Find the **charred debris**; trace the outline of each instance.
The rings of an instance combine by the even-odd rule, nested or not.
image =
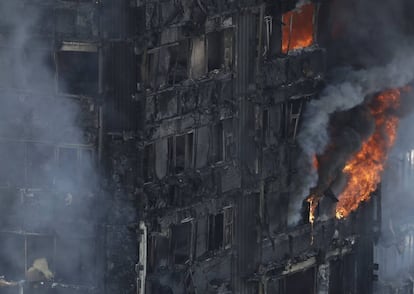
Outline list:
[[[371,65],[343,53],[340,41],[332,43],[344,27],[342,23],[336,24],[332,6],[345,1],[241,0],[0,0],[0,39],[0,197],[0,293],[80,293],[135,294],[231,293],[294,294],[373,293],[378,267],[374,258],[374,249],[381,230],[381,186],[347,219],[336,220],[334,208],[339,196],[334,186],[323,185],[313,220],[309,216],[311,204],[299,196],[305,173],[314,173],[297,140],[308,104],[317,99],[328,82],[327,72],[339,63],[361,68]]]

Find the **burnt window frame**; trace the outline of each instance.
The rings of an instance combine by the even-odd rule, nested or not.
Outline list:
[[[142,176],[145,184],[146,183],[150,183],[154,181],[156,176],[155,168],[156,162],[156,154],[155,143],[150,143],[145,145],[142,152],[143,156],[142,165]]]
[[[221,120],[216,123],[212,125],[212,162],[215,163],[222,163],[226,161],[226,140],[225,135],[224,124],[223,120]]]
[[[227,27],[219,30],[213,31],[206,33],[205,38],[205,51],[206,63],[205,67],[208,72],[212,72],[217,70],[221,70],[230,71],[234,68],[235,56],[234,52],[235,48],[235,31],[233,27]],[[210,50],[214,48],[216,49],[215,54],[216,53],[218,59],[216,60],[217,64],[210,64],[210,60],[213,63]]]
[[[173,224],[169,227],[170,235],[170,250],[171,254],[170,259],[170,264],[173,265],[185,265],[192,261],[194,256],[194,252],[195,230],[195,223],[193,218],[188,218],[181,221],[181,222],[177,224]],[[176,255],[177,249],[174,236],[174,228],[180,226],[189,226],[189,229],[187,233],[187,241],[186,245],[188,250],[187,260],[177,260],[177,256]]]
[[[54,55],[55,67],[55,92],[59,95],[67,96],[71,97],[72,96],[76,97],[80,96],[93,97],[99,94],[99,71],[100,61],[99,50],[97,46],[92,44],[79,42],[75,42],[72,44],[63,42],[59,50],[55,51]],[[70,90],[66,89],[68,87],[67,80],[63,78],[61,79],[62,74],[60,69],[61,67],[60,60],[62,54],[94,54],[96,59],[95,70],[96,79],[94,82],[95,87],[93,91],[88,93],[71,93]],[[61,85],[63,88],[62,90]],[[90,59],[90,57],[87,58]]]
[[[195,130],[192,130],[185,133],[178,135],[171,136],[167,138],[168,152],[167,159],[168,157],[168,170],[170,174],[180,174],[184,172],[189,169],[193,169],[195,161],[195,144],[196,146],[195,140],[196,136],[195,135]],[[179,149],[184,151],[183,156],[183,165],[178,167],[177,163],[177,138],[179,139],[184,138],[184,147]]]
[[[292,33],[294,30],[293,23],[295,22],[294,18],[298,16],[298,13],[293,10],[289,10],[291,11],[285,11],[280,17],[280,21],[282,25],[281,28],[281,33],[280,52],[283,54],[288,54],[292,51],[297,50],[291,48],[291,41]],[[301,9],[304,6],[313,5],[312,30],[312,43],[308,46],[302,48],[305,48],[310,47],[318,43],[317,42],[316,34],[317,32],[317,23],[319,7],[317,3],[309,2],[311,3],[305,3],[297,9]],[[283,35],[284,26],[289,26],[289,40],[287,45],[287,49],[285,52],[283,49],[283,45],[284,33]],[[289,18],[288,21],[284,20],[284,16],[289,13],[291,13]]]
[[[190,78],[191,54],[191,40],[187,38],[173,43],[166,44],[161,46],[150,49],[144,52],[141,59],[142,61],[140,70],[141,74],[141,79],[145,86],[155,92],[160,89],[173,86],[181,83]],[[177,67],[179,59],[177,54],[175,62],[172,56],[176,56],[173,53],[183,54],[185,60],[185,64],[183,68],[185,73],[183,78],[177,80],[174,70]],[[168,70],[162,69],[161,59],[163,54],[162,50],[168,50],[169,57]],[[164,81],[158,79],[161,69],[165,73],[163,74]]]
[[[302,97],[297,99],[291,99],[283,103],[284,130],[284,138],[292,143],[296,142],[296,139],[303,112],[305,107],[307,97]]]
[[[207,251],[212,252],[218,251],[223,249],[224,239],[224,215],[223,211],[215,214],[209,214],[207,223],[208,227],[207,234],[208,234],[207,241]],[[217,226],[217,222],[219,222],[218,224]],[[221,224],[220,222],[221,219]]]
[[[234,207],[232,206],[227,206],[223,208],[223,248],[225,249],[229,249],[232,247],[234,235]]]
[[[207,252],[214,252],[222,250],[226,250],[231,248],[233,244],[234,232],[234,207],[231,205],[225,206],[222,210],[214,214],[209,214],[207,218],[207,229],[206,248]],[[221,225],[219,229],[217,226],[217,222],[221,217]],[[219,240],[216,238],[219,237]]]

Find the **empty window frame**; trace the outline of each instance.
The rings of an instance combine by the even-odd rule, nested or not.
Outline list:
[[[185,264],[189,261],[191,257],[192,239],[192,224],[190,221],[181,224],[175,225],[171,227],[171,237],[172,255],[174,264]]]
[[[143,177],[145,182],[149,182],[153,181],[155,173],[155,145],[153,144],[149,144],[144,147],[143,160]]]
[[[224,29],[224,30],[212,32],[207,35],[207,55],[208,59],[207,64],[208,71],[211,71],[219,69],[224,69],[228,70],[232,68],[233,62],[233,45],[234,33],[233,29]]]
[[[56,53],[57,81],[57,89],[59,93],[74,95],[82,95],[93,96],[98,93],[98,56],[97,52],[69,51],[60,51]]]
[[[291,50],[308,47],[313,44],[314,40],[314,20],[315,6],[312,2],[304,5],[293,11],[290,11],[284,14],[282,18],[282,22],[283,26],[282,31],[282,52],[285,53],[289,52]]]
[[[169,168],[170,172],[175,173],[180,173],[189,168],[193,168],[194,138],[194,132],[189,132],[189,133],[182,135],[175,136],[168,138],[168,156]]]

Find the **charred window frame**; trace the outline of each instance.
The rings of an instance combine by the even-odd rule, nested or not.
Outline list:
[[[296,141],[296,137],[301,117],[304,104],[304,99],[292,99],[285,103],[284,104],[283,114],[284,120],[284,136],[288,141],[293,142],[292,143]]]
[[[215,251],[219,250],[223,248],[224,234],[224,215],[223,213],[219,213],[217,214],[213,214],[209,215],[208,222],[208,243],[207,245],[208,251]]]
[[[224,230],[223,243],[224,249],[228,249],[231,248],[233,242],[233,238],[234,226],[233,227],[234,221],[234,210],[232,206],[229,206],[225,207],[223,212],[224,216]]]
[[[226,155],[225,135],[223,121],[219,121],[219,122],[214,125],[213,125],[212,129],[213,135],[212,134],[213,144],[213,162],[217,163],[225,161]]]
[[[174,85],[188,79],[189,52],[189,40],[185,39],[185,40],[180,41],[178,45],[176,46],[169,47],[170,56],[169,85]]]
[[[141,68],[141,75],[146,86],[154,90],[155,90],[180,83],[189,78],[190,48],[190,43],[188,39],[184,39],[184,40],[148,50],[142,57],[143,64]]]
[[[94,159],[95,155],[92,148],[82,147],[63,146],[59,146],[56,151],[56,158],[57,172],[58,176],[55,177],[55,181],[66,181],[72,188],[76,188],[83,181],[92,181]]]
[[[234,31],[231,27],[220,31],[215,31],[207,34],[206,37],[207,64],[207,68],[209,72],[211,71],[223,69],[227,71],[233,69],[233,55]]]
[[[281,51],[286,54],[290,51],[296,49],[308,47],[312,45],[315,41],[315,31],[316,27],[315,22],[317,13],[317,9],[315,3],[309,3],[303,5],[296,10],[286,12],[282,16],[282,45]]]
[[[170,173],[174,173],[176,174],[184,172],[187,169],[193,168],[194,164],[194,132],[192,131],[182,135],[173,136],[168,138],[168,164]]]
[[[171,250],[172,264],[184,265],[185,264],[192,260],[193,251],[194,227],[192,219],[184,220],[180,224],[172,225],[170,229],[171,231]]]
[[[144,183],[148,183],[153,181],[155,176],[155,163],[156,157],[155,148],[155,144],[151,143],[152,144],[149,144],[144,147],[143,158],[143,173]]]
[[[93,285],[95,278],[95,243],[92,238],[75,239],[66,239],[58,238],[53,235],[14,233],[8,233],[2,232],[0,240],[0,269],[5,276],[5,280],[25,280],[32,283],[46,282],[46,276],[53,281],[55,279],[64,283],[80,285]],[[71,260],[68,264],[68,258]]]
[[[268,145],[270,136],[270,127],[269,129],[270,121],[270,115],[269,117],[270,112],[269,109],[264,109],[262,112],[262,124],[263,140],[266,145]]]
[[[234,224],[234,211],[232,206],[225,206],[222,212],[215,214],[210,214],[208,217],[208,227],[207,250],[210,251],[214,251],[231,248],[233,242]]]
[[[85,237],[83,238],[57,238],[56,243],[55,268],[56,266],[56,278],[64,281],[69,284],[86,285],[93,285],[95,280],[95,257],[96,259],[95,240],[91,237]],[[71,262],[67,263],[69,259]]]
[[[94,45],[83,43],[63,43],[61,49],[55,53],[56,69],[56,87],[57,93],[62,94],[71,95],[96,96],[98,92],[99,82],[99,61],[98,48]]]
[[[56,185],[56,181],[69,179],[72,184],[79,183],[80,180],[91,180],[90,176],[93,172],[94,152],[92,148],[81,146],[58,146],[41,142],[16,142],[12,141],[8,142],[0,141],[0,159],[3,158],[4,167],[7,168],[7,173],[0,173],[0,187],[13,186],[20,188],[41,189],[47,188]],[[6,165],[11,158],[13,161],[13,165]]]
[[[199,37],[195,37],[191,39],[191,65],[189,69],[190,73],[190,78],[195,79],[199,78],[203,76],[207,73],[207,64],[206,51],[207,53],[206,46],[206,40],[205,35],[203,35]]]

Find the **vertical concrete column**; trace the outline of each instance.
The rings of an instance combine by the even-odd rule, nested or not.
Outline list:
[[[329,267],[329,263],[325,263],[327,264],[323,264],[319,265],[317,272],[316,290],[316,294],[328,294],[329,292],[329,272],[330,274]]]

